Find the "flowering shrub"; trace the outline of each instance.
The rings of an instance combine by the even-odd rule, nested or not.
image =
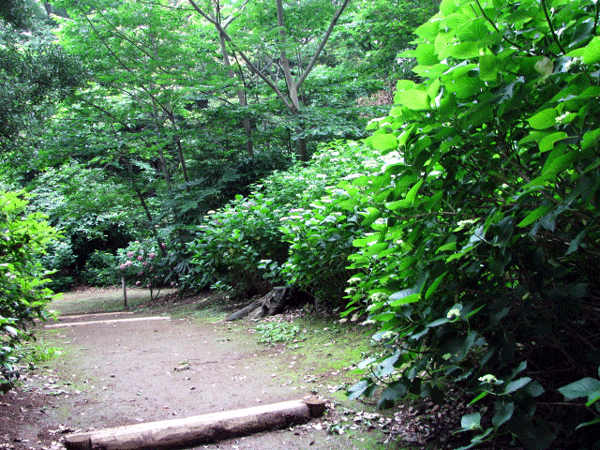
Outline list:
[[[199,287],[212,285],[227,289],[231,293],[250,293],[264,292],[277,283],[293,283],[321,300],[326,299],[328,304],[338,302],[344,295],[346,274],[344,270],[357,224],[352,214],[341,214],[341,207],[328,211],[328,199],[318,200],[328,194],[339,179],[362,169],[364,162],[372,159],[373,152],[353,144],[334,142],[321,148],[308,164],[298,164],[285,172],[277,172],[265,179],[248,198],[238,196],[223,209],[212,213],[200,229],[200,235],[190,246],[198,277],[194,283]]]
[[[283,242],[278,227],[282,212],[274,197],[257,191],[249,199],[239,195],[222,210],[212,213],[209,220],[200,226],[201,236],[191,243],[189,247],[193,257],[192,262],[196,267],[195,271],[200,277],[193,283],[198,287],[214,285],[221,290],[227,291],[230,295],[264,293],[270,289],[271,284],[277,282],[277,265],[284,261],[287,253],[287,247]],[[270,262],[270,277],[263,277],[267,272],[263,264],[266,259]]]
[[[348,211],[361,210],[365,235],[355,240],[356,252],[349,258],[360,275],[355,278],[352,309],[367,301],[369,317],[381,330],[375,335],[390,351],[365,370],[365,377],[348,391],[352,398],[380,391],[379,406],[386,407],[409,395],[418,395],[442,402],[450,382],[469,396],[474,412],[461,417],[464,450],[482,445],[495,448],[522,447],[532,450],[555,448],[599,448],[600,386],[598,376],[600,338],[599,329],[600,269],[598,203],[600,196],[600,116],[597,112],[600,74],[600,4],[581,0],[523,1],[442,0],[439,13],[416,30],[418,46],[410,53],[418,60],[415,72],[423,82],[400,81],[389,116],[371,123],[375,133],[365,143],[399,159],[381,172],[349,185]]]
[[[166,286],[176,287],[176,282],[168,264],[168,260],[166,250],[166,244],[161,242],[162,250],[156,240],[132,241],[127,247],[118,250],[116,260],[118,264],[117,269],[119,276],[124,277],[127,284],[150,289],[152,298],[154,293],[157,289]]]

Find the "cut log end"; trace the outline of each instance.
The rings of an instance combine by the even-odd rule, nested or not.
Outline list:
[[[307,397],[302,401],[308,406],[310,414],[312,418],[316,418],[321,417],[324,413],[326,409],[326,402],[324,399],[320,399],[312,396],[311,397]]]

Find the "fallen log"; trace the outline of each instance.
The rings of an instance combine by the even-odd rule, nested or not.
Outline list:
[[[151,316],[147,317],[143,317],[129,318],[106,320],[83,321],[81,322],[67,322],[54,324],[50,324],[44,325],[44,328],[50,329],[57,328],[64,328],[80,326],[95,325],[101,324],[106,325],[122,323],[138,322],[143,321],[160,321],[171,320],[171,316]]]
[[[306,399],[290,401],[231,411],[227,411],[179,419],[130,425],[83,433],[67,435],[65,441],[66,450],[104,450],[163,449],[188,447],[251,434],[262,431],[284,428],[296,424],[308,422],[311,418],[321,416],[325,410],[325,401],[311,397]]]
[[[287,287],[274,287],[270,292],[238,311],[232,314],[225,319],[228,321],[233,321],[247,316],[250,318],[260,318],[281,313],[285,310],[285,308],[293,296],[294,288],[285,286]]]

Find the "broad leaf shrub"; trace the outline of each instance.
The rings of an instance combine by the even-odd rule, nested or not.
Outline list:
[[[461,420],[467,449],[493,439],[517,442],[529,449],[598,447],[598,397],[567,403],[558,389],[577,383],[581,397],[597,394],[598,383],[585,391],[586,381],[595,379],[600,361],[600,345],[598,304],[600,280],[599,159],[600,117],[598,113],[600,70],[599,3],[576,0],[536,1],[444,0],[437,15],[416,30],[418,47],[409,54],[417,59],[415,71],[423,82],[400,81],[389,117],[372,122],[373,133],[366,144],[398,159],[367,180],[357,180],[347,188],[350,199],[359,191],[369,200],[344,201],[347,208],[360,207],[365,234],[355,241],[356,252],[350,256],[354,292],[346,315],[366,303],[369,316],[381,328],[376,337],[390,350],[383,359],[364,362],[365,378],[349,390],[352,397],[368,395],[381,388],[379,403],[383,408],[411,393],[443,401],[445,382],[456,383],[471,399],[473,411]],[[567,389],[569,400],[579,397]]]
[[[55,292],[65,292],[75,285],[75,279],[72,275],[72,268],[76,259],[72,249],[72,245],[68,242],[62,240],[51,242],[48,246],[45,253],[40,257],[43,266],[54,271],[50,277],[51,281],[46,284],[48,288]]]
[[[53,293],[44,285],[49,281],[46,277],[49,273],[43,267],[40,260],[50,242],[57,237],[55,230],[48,225],[43,214],[39,213],[26,214],[27,202],[21,194],[4,191],[0,191],[0,229],[2,236],[0,240],[0,370],[2,377],[0,381],[0,390],[6,392],[12,388],[19,375],[17,364],[21,356],[20,345],[33,337],[30,330],[34,319],[46,320],[47,316],[44,308],[53,299]]]
[[[198,288],[213,285],[235,296],[263,293],[278,284],[294,284],[327,304],[335,303],[331,299],[342,299],[344,295],[347,259],[357,228],[355,219],[338,206],[328,211],[319,205],[329,204],[330,193],[339,179],[363,169],[363,163],[370,159],[371,150],[339,141],[321,147],[309,163],[298,163],[286,171],[276,172],[262,181],[248,197],[239,196],[223,208],[210,214],[199,228],[198,237],[189,247],[194,257],[192,261],[199,276],[193,281],[181,280]],[[308,247],[301,245],[304,239],[310,242]],[[332,288],[326,285],[332,281],[336,283]]]
[[[360,196],[356,196],[357,192],[350,192],[338,187],[341,178],[343,187],[348,185],[348,180],[364,179],[376,168],[382,166],[376,157],[378,152],[361,146],[355,143],[347,143],[342,146],[334,143],[330,145],[327,153],[320,154],[318,158],[328,157],[332,159],[321,164],[340,164],[335,174],[337,179],[318,172],[315,177],[339,183],[325,186],[326,190],[317,197],[303,196],[287,216],[281,218],[281,225],[279,229],[283,234],[283,239],[290,245],[286,262],[282,265],[282,273],[287,283],[299,287],[312,296],[319,305],[329,309],[344,308],[347,302],[348,281],[357,271],[348,269],[348,258],[354,251],[353,243],[362,233],[362,218],[359,213]]]
[[[118,265],[117,262],[116,256],[109,252],[97,250],[95,250],[88,258],[85,264],[85,269],[82,274],[82,279],[88,286],[106,286],[117,285],[121,280],[121,273],[115,271],[115,266]]]

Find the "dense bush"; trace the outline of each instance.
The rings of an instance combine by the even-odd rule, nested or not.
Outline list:
[[[289,243],[288,257],[282,269],[286,282],[299,287],[312,295],[316,302],[330,309],[345,306],[347,282],[354,272],[347,270],[348,256],[354,252],[353,241],[362,233],[361,220],[354,202],[346,191],[329,186],[332,181],[342,179],[350,180],[362,177],[380,163],[375,160],[377,153],[353,143],[343,144],[335,143],[330,145],[328,151],[317,156],[321,161],[313,176],[327,178],[326,192],[319,192],[318,196],[302,196],[288,215],[282,218],[280,230],[283,234],[283,239]],[[343,208],[346,200],[351,200],[352,207],[349,211]],[[322,171],[327,165],[331,165],[328,176],[316,171]],[[328,161],[322,161],[325,156]]]
[[[2,235],[0,242],[0,371],[3,377],[0,381],[0,390],[6,392],[12,387],[19,374],[16,364],[20,358],[19,344],[24,340],[31,338],[30,327],[34,319],[46,319],[44,308],[52,299],[52,292],[43,285],[50,280],[44,277],[48,274],[41,265],[39,258],[44,252],[51,240],[56,237],[56,233],[45,221],[46,216],[39,213],[26,214],[27,201],[19,194],[0,191],[0,231]]]
[[[64,241],[56,241],[50,243],[47,248],[45,253],[40,257],[43,267],[54,272],[50,277],[50,281],[47,283],[47,287],[56,292],[65,292],[75,284],[75,279],[72,273],[72,266],[75,261],[75,256],[71,244]]]
[[[86,285],[93,286],[109,286],[118,284],[121,279],[120,274],[114,268],[118,265],[116,256],[109,252],[95,250],[88,258],[86,262],[84,271],[82,275],[82,279]]]
[[[444,0],[437,15],[416,30],[419,45],[411,54],[418,62],[414,70],[424,82],[400,81],[390,116],[374,123],[375,132],[367,144],[398,158],[381,172],[347,186],[348,199],[342,204],[351,211],[362,208],[362,225],[369,228],[355,243],[357,250],[351,257],[356,292],[347,313],[366,304],[371,320],[379,324],[378,338],[390,349],[388,355],[370,365],[372,372],[349,391],[353,397],[383,389],[379,405],[386,406],[411,393],[443,401],[445,382],[454,382],[472,398],[474,412],[462,418],[462,427],[472,440],[464,449],[492,439],[518,439],[527,449],[545,449],[561,441],[560,448],[598,445],[598,418],[600,347],[598,304],[600,275],[598,203],[600,187],[600,117],[597,110],[600,93],[600,39],[598,32],[599,3],[576,0],[534,1]],[[587,398],[588,404],[572,402],[564,407],[566,398]]]
[[[345,224],[339,214],[340,210],[324,213],[323,208],[317,207],[324,215],[322,219],[308,220],[314,203],[328,193],[328,188],[336,183],[339,179],[363,168],[363,161],[367,160],[371,151],[365,152],[359,146],[336,142],[322,148],[309,163],[297,164],[285,172],[277,172],[263,180],[247,198],[239,196],[222,209],[213,213],[200,228],[200,235],[189,247],[194,256],[193,263],[198,276],[191,284],[201,287],[213,284],[222,289],[228,289],[230,293],[250,295],[263,292],[280,283],[293,283],[314,295],[327,295],[324,299],[327,304],[336,303],[344,296],[345,275],[336,273],[343,267],[353,239],[354,225]],[[308,241],[310,235],[312,250],[300,244],[304,238]],[[333,222],[325,217],[337,217],[339,221]],[[327,286],[331,280],[337,280],[335,285]],[[285,262],[285,272],[281,270]]]

